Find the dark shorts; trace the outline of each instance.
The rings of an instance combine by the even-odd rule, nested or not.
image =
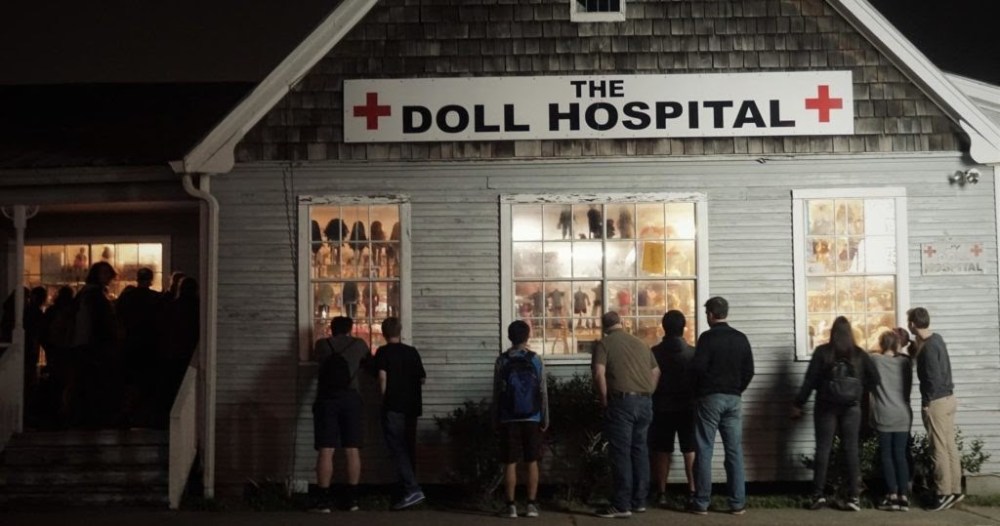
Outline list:
[[[356,391],[349,391],[334,398],[316,400],[313,406],[314,430],[314,446],[317,450],[325,448],[357,448],[362,446],[362,400],[360,394]]]
[[[666,411],[654,412],[653,420],[649,430],[649,443],[650,449],[656,452],[670,453],[674,452],[674,438],[676,434],[682,453],[694,452],[696,448],[695,439],[694,410],[681,410],[679,411]]]
[[[508,465],[519,461],[528,462],[534,462],[540,460],[542,447],[542,436],[541,427],[538,422],[512,422],[500,424],[500,460]]]

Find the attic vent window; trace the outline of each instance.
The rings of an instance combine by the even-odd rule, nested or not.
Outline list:
[[[571,21],[576,22],[616,22],[625,20],[625,4],[626,0],[569,0],[570,6]]]

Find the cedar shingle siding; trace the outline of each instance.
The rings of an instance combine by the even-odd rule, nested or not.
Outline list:
[[[952,151],[960,148],[955,127],[921,91],[822,0],[628,1],[625,23],[570,23],[567,0],[423,1],[387,0],[376,5],[367,17],[248,134],[236,152],[239,162],[282,160],[419,160],[596,157],[668,155],[840,153],[920,151]],[[544,141],[504,141],[416,144],[343,144],[341,81],[346,78],[410,78],[433,77],[685,73],[821,70],[853,71],[856,135],[849,137],[658,139]]]

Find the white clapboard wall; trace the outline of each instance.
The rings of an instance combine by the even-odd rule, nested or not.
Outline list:
[[[1000,472],[1000,397],[996,390],[999,363],[996,211],[992,170],[985,170],[978,185],[950,186],[946,175],[967,167],[956,153],[753,158],[691,158],[563,162],[515,161],[420,163],[317,162],[300,165],[261,163],[239,165],[231,174],[213,177],[212,189],[220,201],[218,474],[220,485],[237,485],[248,479],[313,478],[311,401],[316,367],[299,364],[296,337],[295,228],[297,195],[409,195],[411,206],[412,343],[421,350],[429,378],[424,390],[425,416],[421,419],[419,472],[426,481],[440,480],[447,450],[432,420],[467,400],[489,396],[493,361],[501,344],[499,197],[510,194],[543,194],[659,192],[701,192],[708,196],[709,293],[727,297],[731,306],[730,323],[747,334],[754,348],[757,374],[744,398],[744,442],[748,481],[809,479],[799,457],[813,451],[812,419],[790,422],[789,407],[807,365],[795,360],[791,193],[792,189],[904,187],[907,193],[911,303],[929,308],[935,328],[949,342],[960,405],[958,422],[967,436],[982,438],[993,457],[983,471]],[[945,241],[983,242],[989,269],[982,276],[920,276],[920,243]],[[392,480],[373,411],[369,412],[364,482],[387,482]],[[558,365],[552,360],[549,371],[562,377],[587,370],[583,365]],[[715,459],[716,479],[723,478],[721,450]],[[918,416],[913,430],[923,431]]]

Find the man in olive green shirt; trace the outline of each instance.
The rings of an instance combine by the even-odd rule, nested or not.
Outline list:
[[[605,333],[603,339],[596,344],[592,359],[593,378],[601,406],[605,408],[604,434],[607,439],[614,486],[610,506],[597,512],[598,516],[608,518],[628,518],[634,512],[645,512],[650,477],[647,438],[647,431],[652,419],[652,405],[651,396],[657,384],[660,372],[656,361],[649,348],[639,339],[624,331],[619,314],[613,311],[603,314],[602,326]]]

